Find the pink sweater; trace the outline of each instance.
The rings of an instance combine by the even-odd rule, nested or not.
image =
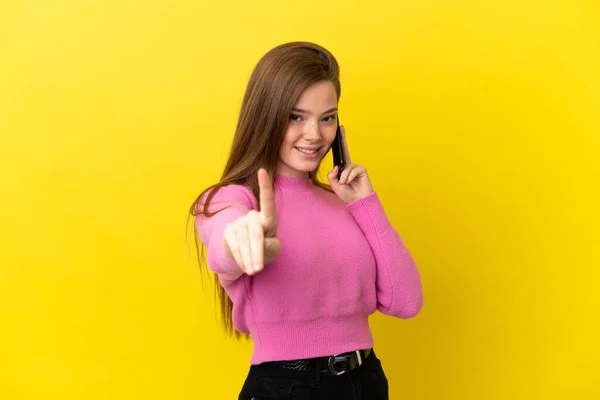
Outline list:
[[[229,204],[231,206],[210,218],[197,216],[198,230],[202,241],[208,250],[207,261],[211,270],[218,274],[220,281],[234,303],[233,322],[237,330],[250,334],[255,345],[251,363],[258,364],[267,361],[302,359],[335,354],[373,347],[373,339],[368,322],[368,316],[378,310],[382,313],[402,318],[410,318],[418,313],[422,305],[422,290],[419,272],[409,251],[387,217],[376,192],[346,205],[335,195],[313,185],[310,180],[274,175],[274,198],[278,219],[278,237],[281,243],[281,251],[273,261],[265,266],[263,271],[253,276],[242,274],[235,262],[225,253],[223,233],[225,226],[252,209],[258,210],[258,204],[251,191],[244,186],[232,185],[220,189],[211,202],[211,212]]]

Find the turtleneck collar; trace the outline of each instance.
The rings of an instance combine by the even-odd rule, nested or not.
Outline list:
[[[312,180],[309,178],[295,178],[282,175],[275,173],[273,180],[274,184],[284,188],[309,188],[314,186]]]

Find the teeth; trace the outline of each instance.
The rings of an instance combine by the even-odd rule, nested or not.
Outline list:
[[[310,154],[313,154],[317,152],[317,150],[310,150],[297,147],[295,148],[304,153]]]

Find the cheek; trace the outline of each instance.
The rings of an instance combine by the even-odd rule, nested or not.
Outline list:
[[[295,143],[295,140],[296,136],[294,131],[291,127],[287,130],[280,148],[279,152],[281,156],[284,156],[290,153],[290,151],[293,147]]]
[[[301,129],[300,131],[297,127],[289,126],[284,137],[284,140],[282,146],[288,149],[294,146],[297,141],[301,135]]]
[[[324,130],[323,135],[324,140],[329,148],[332,144],[335,138],[337,129],[337,126],[332,127],[334,128],[329,127],[328,129]]]

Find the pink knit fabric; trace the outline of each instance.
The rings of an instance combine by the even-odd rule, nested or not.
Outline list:
[[[257,202],[248,187],[233,185],[221,188],[211,202],[210,211],[230,206],[212,217],[197,216],[197,224],[201,240],[208,250],[207,260],[210,268],[215,272],[234,303],[233,318],[234,326],[242,332],[250,333],[254,343],[252,365],[267,361],[302,359],[335,354],[372,347],[373,339],[368,322],[368,316],[378,310],[382,313],[402,318],[410,318],[418,313],[422,305],[422,289],[419,271],[409,251],[389,221],[376,192],[346,205],[335,195],[313,185],[310,179],[299,179],[275,175],[273,183],[281,251],[273,261],[265,266],[263,271],[253,276],[242,274],[235,262],[225,253],[223,233],[226,225],[253,209],[258,210]]]

